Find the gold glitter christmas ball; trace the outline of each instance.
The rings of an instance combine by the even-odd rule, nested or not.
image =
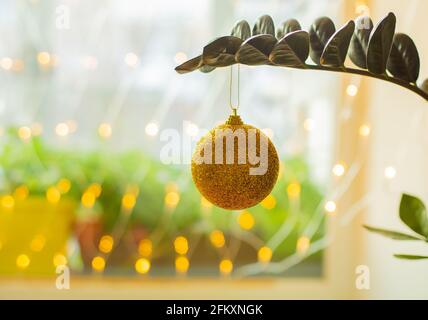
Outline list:
[[[204,136],[198,143],[192,158],[192,175],[194,183],[201,194],[211,203],[221,208],[229,210],[242,210],[255,206],[269,195],[277,181],[279,169],[279,159],[275,148],[269,138],[258,129],[252,126],[244,124],[238,115],[231,115],[227,122],[213,129]]]

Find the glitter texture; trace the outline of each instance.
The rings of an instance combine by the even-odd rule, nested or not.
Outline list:
[[[255,206],[267,197],[271,192],[278,178],[279,166],[279,159],[275,148],[270,139],[263,134],[260,130],[243,123],[240,117],[236,115],[231,115],[226,123],[213,129],[199,141],[192,159],[192,174],[193,180],[200,193],[211,203],[221,208],[229,210],[242,210]],[[215,164],[214,160],[211,164],[201,163],[195,160],[203,154],[204,147],[209,149],[209,144],[212,144],[213,158],[214,159],[216,143],[223,143],[223,159],[226,159],[226,139],[215,136],[216,130],[231,129],[231,133],[239,129],[246,134],[247,147],[246,164],[238,164],[238,144],[235,139],[234,148],[234,157],[235,161],[231,164]],[[268,165],[266,173],[262,175],[250,175],[250,168],[254,168],[258,166],[249,163],[248,156],[252,150],[248,143],[248,133],[250,129],[256,130],[256,138],[257,144],[252,148],[256,148],[256,155],[260,156],[260,136],[263,136],[268,141],[267,152],[267,161]]]

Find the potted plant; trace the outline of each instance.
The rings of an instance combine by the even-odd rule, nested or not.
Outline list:
[[[399,241],[419,241],[428,242],[428,217],[425,205],[421,200],[413,196],[407,194],[403,194],[400,205],[399,212],[400,219],[409,229],[413,231],[412,233],[406,233],[367,226],[363,226],[371,232]],[[428,256],[415,255],[409,254],[395,254],[394,256],[399,259],[414,260],[421,260],[428,259]]]

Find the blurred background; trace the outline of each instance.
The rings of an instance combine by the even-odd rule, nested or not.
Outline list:
[[[218,36],[228,35],[236,20],[247,19],[251,25],[262,14],[270,14],[277,25],[292,17],[298,19],[306,31],[319,16],[330,16],[338,27],[362,14],[370,14],[375,22],[392,10],[397,16],[397,30],[409,34],[418,46],[422,60],[421,79],[427,78],[428,43],[420,31],[424,26],[423,14],[428,8],[426,1],[346,0],[256,0],[114,1],[4,0],[0,5],[0,268],[0,297],[105,298],[227,298],[428,298],[427,262],[400,262],[391,256],[399,250],[428,252],[423,246],[397,244],[366,233],[360,225],[364,223],[399,228],[398,205],[401,193],[408,192],[427,200],[427,114],[425,102],[413,94],[391,85],[358,77],[266,67],[241,67],[240,113],[245,122],[260,128],[273,139],[281,159],[279,181],[271,194],[260,205],[245,211],[230,212],[216,208],[200,196],[192,182],[188,160],[195,144],[204,132],[225,121],[229,114],[229,68],[219,69],[209,74],[178,75],[174,70],[176,66],[200,53],[204,45]],[[163,146],[162,131],[175,128],[180,134],[181,165],[163,164],[160,157]],[[370,268],[371,290],[360,291],[355,287],[356,267],[364,264]],[[57,267],[63,265],[71,269],[71,290],[56,290]]]

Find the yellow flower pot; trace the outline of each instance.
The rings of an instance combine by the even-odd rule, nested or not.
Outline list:
[[[24,200],[17,200],[7,195],[8,198],[2,198],[0,205],[0,275],[50,275],[55,273],[56,266],[66,263],[66,243],[71,233],[76,205],[73,201],[66,199],[62,199],[56,203],[48,202],[44,197],[30,197]]]

